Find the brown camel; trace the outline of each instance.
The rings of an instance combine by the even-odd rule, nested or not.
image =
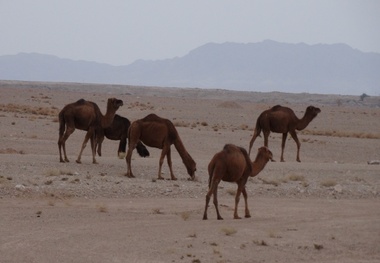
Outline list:
[[[261,131],[263,131],[264,137],[264,145],[268,148],[268,139],[270,132],[281,133],[283,134],[282,139],[281,162],[285,162],[283,156],[287,135],[289,132],[297,145],[297,155],[296,160],[300,163],[299,151],[300,153],[300,142],[297,137],[296,130],[304,130],[307,126],[321,111],[319,108],[312,106],[308,106],[304,115],[301,119],[297,118],[293,110],[287,107],[283,107],[278,104],[270,109],[264,111],[260,115],[257,120],[256,125],[253,136],[250,142],[249,147],[249,156],[251,151],[252,146],[257,137],[260,136]]]
[[[208,166],[209,180],[209,189],[207,194],[204,214],[203,219],[207,220],[207,211],[210,199],[212,195],[214,196],[213,201],[216,211],[218,220],[222,220],[218,207],[217,193],[218,185],[221,180],[228,182],[237,182],[238,187],[235,199],[234,219],[240,219],[237,211],[241,193],[243,193],[245,201],[245,217],[247,218],[251,217],[248,207],[247,194],[245,186],[249,177],[253,177],[260,173],[264,168],[268,161],[272,159],[272,152],[266,147],[259,148],[258,153],[254,162],[251,161],[247,152],[244,148],[236,146],[232,144],[226,144],[223,149],[223,150],[214,155]]]
[[[170,174],[172,181],[177,179],[174,175],[172,170],[171,151],[170,147],[173,143],[177,150],[191,178],[194,179],[196,168],[196,163],[186,150],[173,123],[170,120],[162,118],[154,114],[148,114],[145,118],[132,122],[132,123],[129,129],[129,145],[126,158],[127,166],[127,176],[131,178],[135,177],[132,172],[131,167],[131,160],[132,152],[139,141],[143,142],[147,146],[158,148],[162,150],[159,162],[158,179],[164,179],[161,175],[161,170],[164,158],[167,156],[167,162],[170,170]]]
[[[127,142],[128,130],[130,126],[130,121],[126,118],[116,114],[111,125],[103,130],[103,134],[99,135],[97,139],[97,151],[99,156],[101,156],[101,146],[105,136],[107,138],[111,140],[120,140],[118,151],[119,158],[123,159],[126,154],[126,148]],[[150,155],[149,151],[146,148],[143,144],[139,141],[136,147],[138,154],[142,157],[146,157]]]
[[[97,134],[102,134],[104,128],[110,126],[118,108],[123,105],[123,101],[115,98],[109,98],[107,102],[107,110],[105,115],[102,114],[97,104],[81,99],[76,102],[67,105],[59,112],[59,138],[58,143],[60,158],[60,162],[69,162],[67,157],[65,143],[69,136],[77,129],[87,131],[83,144],[76,162],[81,164],[81,155],[89,139],[91,138],[91,144],[93,160],[93,163],[97,163],[95,156],[95,142]],[[63,149],[64,159],[62,157],[61,148]]]

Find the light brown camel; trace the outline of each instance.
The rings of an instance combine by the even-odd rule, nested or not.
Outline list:
[[[257,120],[256,125],[253,136],[250,142],[249,147],[249,156],[251,151],[252,146],[257,137],[260,136],[261,131],[263,131],[264,137],[264,146],[268,147],[268,139],[270,132],[282,133],[281,156],[281,162],[285,162],[283,156],[287,135],[289,132],[297,145],[297,155],[296,160],[300,163],[299,151],[300,153],[300,142],[297,137],[296,130],[301,130],[305,129],[308,125],[321,111],[319,108],[312,106],[308,106],[304,115],[301,119],[296,116],[292,109],[278,105],[276,105],[270,109],[266,110],[260,114]]]
[[[93,163],[97,163],[95,156],[95,144],[97,133],[99,135],[103,133],[103,129],[111,125],[116,111],[123,105],[123,101],[115,98],[109,98],[107,102],[107,110],[105,115],[102,114],[97,104],[93,102],[81,99],[76,102],[67,105],[59,112],[59,138],[58,143],[60,158],[60,162],[69,162],[67,157],[65,143],[69,136],[77,129],[83,130],[87,132],[78,157],[76,161],[77,163],[81,163],[81,155],[89,139],[91,138],[91,143]],[[64,159],[62,157],[61,149],[63,149]]]
[[[236,146],[232,144],[226,144],[223,149],[223,150],[215,154],[208,166],[209,180],[209,189],[206,196],[206,201],[203,219],[207,220],[207,209],[212,195],[214,196],[213,201],[216,211],[218,221],[223,219],[219,213],[217,195],[218,184],[222,181],[231,182],[237,182],[238,187],[235,199],[234,219],[240,219],[237,211],[241,193],[243,193],[245,204],[245,217],[247,218],[251,217],[248,207],[247,194],[245,186],[249,177],[253,177],[260,173],[264,168],[268,161],[272,159],[272,152],[266,147],[259,148],[255,161],[251,162],[246,150],[244,148]]]
[[[167,161],[170,171],[170,175],[172,180],[178,179],[173,175],[171,156],[171,151],[170,147],[173,143],[177,150],[191,178],[194,179],[196,168],[196,163],[186,150],[173,123],[170,120],[162,118],[154,114],[150,114],[142,119],[132,122],[128,132],[129,132],[129,143],[126,157],[127,167],[127,172],[126,176],[131,178],[135,177],[132,172],[131,167],[131,161],[132,153],[139,141],[143,143],[147,146],[162,149],[161,155],[159,161],[158,179],[164,179],[161,175],[161,170],[164,158],[167,157]]]

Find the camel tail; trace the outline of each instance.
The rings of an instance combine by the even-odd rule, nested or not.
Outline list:
[[[262,129],[260,123],[260,118],[258,118],[256,122],[256,124],[254,134],[257,134],[258,137],[261,137],[261,131]]]
[[[213,158],[208,166],[209,179],[208,182],[209,189],[210,189],[213,176],[215,167],[215,162],[214,158]]]
[[[59,136],[62,137],[64,133],[65,129],[65,124],[66,124],[62,111],[59,114],[58,119],[59,117]]]
[[[138,153],[141,157],[146,157],[150,156],[150,154],[146,147],[144,147],[146,146],[142,144],[140,140],[136,146],[136,149]]]

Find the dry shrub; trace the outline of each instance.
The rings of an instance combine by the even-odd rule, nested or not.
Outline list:
[[[191,125],[189,123],[182,121],[177,121],[173,122],[174,126],[179,127],[188,127]]]
[[[238,127],[242,130],[248,130],[249,128],[249,126],[245,124],[242,124]]]
[[[9,103],[10,104],[0,104],[0,111],[7,112],[19,113],[28,114],[38,115],[49,116],[57,116],[59,112],[59,110],[55,107],[36,107],[32,106]]]
[[[380,134],[378,133],[370,133],[360,132],[340,131],[334,131],[336,130],[330,131],[308,130],[304,130],[300,133],[304,134],[311,135],[325,136],[338,137],[357,138],[366,139],[380,139]]]
[[[96,206],[98,211],[104,213],[108,212],[108,209],[106,205],[104,204],[99,204]]]
[[[304,181],[305,179],[306,178],[302,175],[292,174],[288,176],[288,179],[291,181]]]
[[[264,240],[258,241],[259,240],[254,240],[253,243],[260,246],[268,246],[268,245]]]
[[[262,181],[262,183],[276,186],[276,187],[281,184],[280,183],[278,180],[267,180],[263,178],[257,178]]]
[[[184,221],[188,220],[190,216],[191,212],[189,211],[185,211],[181,213],[181,216]]]
[[[321,182],[322,187],[323,186],[326,187],[332,187],[336,185],[338,183],[334,180],[332,179],[328,179]]]
[[[165,214],[158,208],[154,209],[152,211],[153,214]]]
[[[234,196],[236,195],[236,190],[234,189],[227,189],[226,192],[231,195]]]
[[[238,232],[237,231],[235,228],[231,227],[223,227],[221,230],[228,236],[230,236]]]

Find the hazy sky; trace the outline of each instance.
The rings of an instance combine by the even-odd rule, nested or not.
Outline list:
[[[35,52],[54,55],[63,58],[93,61],[117,65],[127,65],[138,59],[163,59],[183,56],[193,49],[210,42],[219,43],[229,42],[254,43],[268,39],[288,43],[324,44],[343,43],[365,52],[380,52],[380,0],[259,0],[114,0],[0,0],[0,55],[10,55],[22,52]]]

